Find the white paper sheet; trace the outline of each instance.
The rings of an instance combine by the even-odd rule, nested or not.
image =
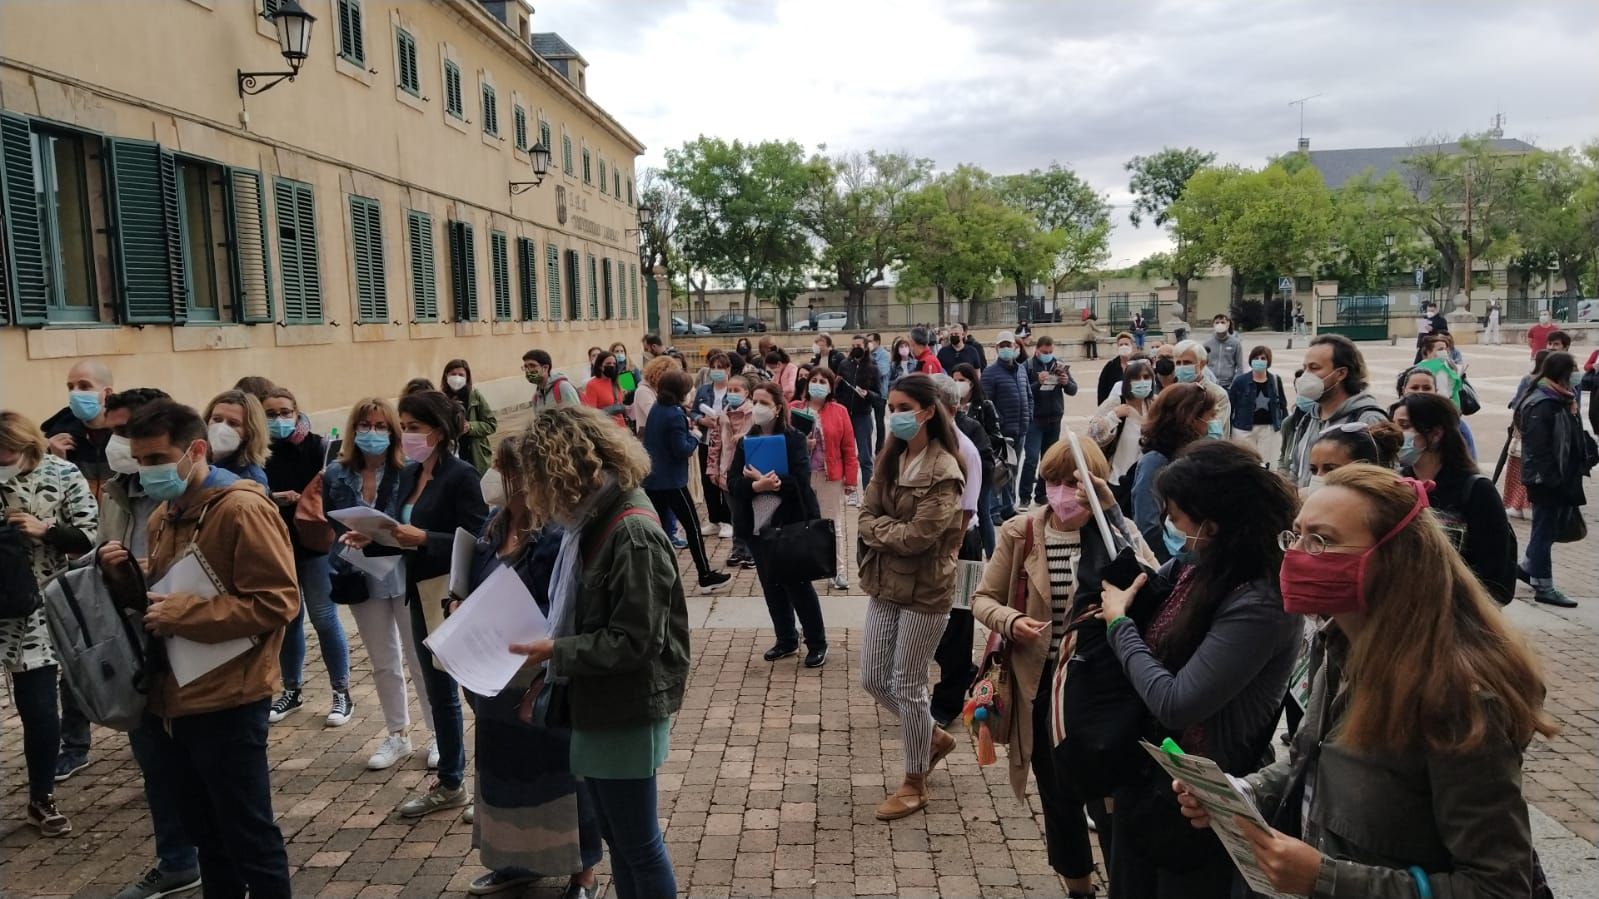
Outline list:
[[[400,523],[381,511],[357,505],[344,509],[336,510],[326,513],[328,517],[341,523],[352,530],[384,546],[395,547],[400,546],[392,532]]]
[[[184,686],[252,648],[256,644],[253,638],[238,638],[217,643],[205,643],[178,636],[165,638],[168,663],[180,687]],[[220,595],[220,590],[197,551],[191,551],[178,560],[158,582],[150,587],[149,592],[157,594],[191,594],[208,600]]]
[[[953,608],[970,609],[975,591],[980,587],[986,562],[979,561],[957,560],[957,574],[953,597]]]
[[[471,532],[458,527],[455,532],[452,547],[451,565],[448,583],[448,591],[457,598],[465,598],[470,590],[471,569],[475,553],[477,539]]]
[[[507,685],[527,660],[509,651],[510,644],[531,642],[549,636],[549,624],[534,599],[514,570],[508,567],[500,567],[490,574],[454,613],[424,641],[441,667],[467,689],[484,696],[496,695]]]
[[[400,555],[384,556],[369,556],[362,550],[340,544],[339,551],[340,557],[356,569],[378,579],[387,578],[398,566],[402,560]]]

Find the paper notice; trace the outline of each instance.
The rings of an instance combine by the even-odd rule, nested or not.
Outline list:
[[[358,570],[380,580],[388,577],[402,561],[402,557],[398,555],[386,556],[369,556],[364,551],[350,546],[340,545],[339,554],[343,560]]]
[[[397,547],[400,545],[393,535],[393,530],[399,526],[399,522],[381,511],[361,506],[354,506],[347,508],[328,512],[327,517],[340,522],[352,530],[384,546]]]
[[[970,609],[974,593],[981,585],[985,563],[980,561],[958,560],[953,602],[953,608]]]
[[[215,643],[205,643],[178,636],[164,638],[169,666],[179,686],[184,686],[252,648],[256,641],[252,638],[238,638]],[[191,594],[207,600],[220,596],[221,590],[199,552],[195,550],[182,556],[150,590],[153,594]]]
[[[489,575],[458,609],[424,641],[440,666],[464,687],[479,695],[490,696],[498,694],[523,666],[526,657],[509,652],[510,644],[531,642],[548,636],[549,624],[531,594],[513,569],[502,566]]]
[[[449,593],[458,598],[465,598],[470,590],[470,580],[477,539],[471,532],[458,527],[455,532],[452,547],[451,565],[448,582]]]

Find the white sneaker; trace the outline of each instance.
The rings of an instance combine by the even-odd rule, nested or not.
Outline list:
[[[427,743],[427,768],[431,770],[438,768],[440,763],[440,754],[436,738]]]
[[[700,532],[702,536],[715,536],[718,532],[718,527],[714,522],[706,521],[700,526]]]
[[[733,536],[733,529],[731,523],[724,523],[719,526],[717,533],[719,537],[723,539],[731,539]]]
[[[861,504],[859,492],[852,492],[847,495],[846,500],[846,505],[850,508],[860,508]]]
[[[836,589],[847,589],[849,586],[849,581],[847,576],[841,574],[832,579],[831,584]]]
[[[382,770],[391,767],[403,758],[408,757],[413,751],[413,747],[408,737],[403,734],[390,734],[368,760],[367,766],[369,770]]]

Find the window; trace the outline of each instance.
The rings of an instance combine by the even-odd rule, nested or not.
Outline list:
[[[593,254],[587,254],[588,302],[588,316],[591,321],[599,318],[599,295],[597,261]]]
[[[491,269],[494,300],[494,320],[499,321],[510,321],[513,316],[513,311],[509,280],[509,266],[507,246],[507,238],[504,232],[491,231]]]
[[[607,164],[602,158],[598,160],[598,172],[599,176],[598,180],[599,192],[603,195],[608,194],[607,180]]]
[[[639,280],[637,264],[629,263],[629,283],[628,292],[630,296],[630,301],[631,313],[630,318],[635,319],[639,319],[638,292]]]
[[[628,206],[633,206],[635,201],[634,198],[634,187],[632,179],[630,175],[626,180],[626,201]]]
[[[438,322],[438,308],[433,230],[431,218],[423,212],[412,210],[407,213],[407,224],[413,304],[413,318],[415,322]]]
[[[449,224],[449,248],[451,267],[453,310],[455,322],[473,321],[478,318],[475,264],[475,245],[472,227],[469,223],[452,220]]]
[[[337,0],[338,34],[339,56],[358,66],[365,66],[361,0]]]
[[[568,250],[566,254],[566,269],[568,312],[568,319],[575,321],[582,319],[581,300],[581,281],[579,267],[580,263],[578,251]]]
[[[496,137],[499,133],[498,126],[496,92],[492,85],[484,84],[481,89],[482,95],[482,126],[485,133]]]
[[[563,172],[569,176],[574,173],[572,140],[569,135],[563,133],[562,148]]]
[[[527,117],[525,108],[518,104],[514,106],[514,132],[515,148],[524,152],[529,149],[528,138]]]
[[[447,114],[459,120],[464,120],[464,111],[460,68],[453,60],[446,60],[444,64],[445,76],[445,106]]]
[[[279,178],[274,181],[274,201],[277,219],[279,251],[281,263],[284,324],[321,324],[323,320],[323,306],[315,225],[313,188],[308,184]]]
[[[537,321],[540,316],[536,279],[538,262],[534,240],[525,237],[519,237],[516,242],[517,252],[518,282],[522,321]]]
[[[549,300],[551,318],[557,321],[561,319],[561,287],[560,254],[559,248],[553,244],[546,244],[546,290]]]
[[[403,28],[397,31],[397,62],[398,84],[403,90],[420,97],[419,73],[416,42],[412,35]]]
[[[280,5],[280,0],[261,0],[261,17],[270,19],[277,11]]]
[[[221,321],[225,307],[230,304],[234,281],[226,236],[227,219],[223,198],[223,190],[226,180],[223,168],[196,160],[178,159],[177,167],[179,225],[188,321]]]
[[[376,200],[352,195],[350,199],[351,227],[355,277],[357,321],[362,322],[385,323],[389,321],[383,243],[379,205]]]
[[[588,184],[592,184],[591,155],[589,149],[585,147],[582,150],[582,171],[583,181]]]
[[[15,199],[34,195],[45,286],[48,291],[49,321],[94,321],[99,319],[95,265],[95,242],[90,190],[91,158],[99,155],[97,141],[81,135],[35,130],[31,134],[34,175],[26,192],[13,192]],[[156,174],[140,191],[152,199],[151,210],[156,225],[162,224],[161,185]],[[164,259],[166,247],[161,229],[156,228],[155,245]],[[157,278],[165,276],[167,266],[163,263]]]
[[[538,123],[539,133],[539,142],[548,150],[554,149],[551,140],[551,132],[549,123],[545,120],[541,118]]]
[[[613,301],[613,290],[612,261],[607,257],[602,260],[602,264],[604,315],[604,320],[614,320],[617,316]]]
[[[619,171],[613,171],[613,196],[620,200],[622,197],[622,185],[621,176]]]

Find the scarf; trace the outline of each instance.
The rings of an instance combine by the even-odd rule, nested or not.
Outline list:
[[[311,422],[308,416],[303,413],[299,413],[297,417],[295,429],[287,439],[292,445],[298,445],[303,442],[306,436],[310,433],[311,427]]]
[[[565,528],[552,575],[550,595],[550,638],[557,639],[572,635],[575,628],[575,609],[582,575],[582,535],[586,525],[590,522],[601,499],[612,496],[616,481],[613,474],[606,473],[601,485],[571,513],[571,520],[558,522]],[[557,672],[553,658],[544,663],[551,684],[565,684],[565,677]]]

